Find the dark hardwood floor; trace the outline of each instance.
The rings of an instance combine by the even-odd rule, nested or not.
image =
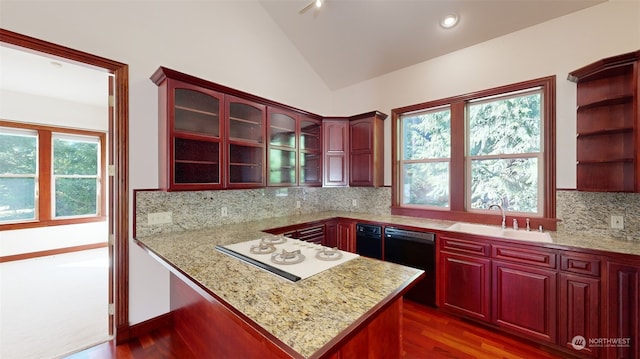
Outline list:
[[[444,314],[435,309],[405,300],[403,316],[403,345],[404,351],[403,359],[476,358],[566,358],[567,356],[552,352],[547,348],[502,334]],[[176,333],[168,328],[162,328],[124,344],[117,346],[111,341],[72,355],[68,359],[101,359],[118,358],[129,359],[166,358],[195,359],[194,355]]]

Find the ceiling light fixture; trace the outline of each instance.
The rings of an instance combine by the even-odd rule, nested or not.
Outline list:
[[[317,0],[315,1],[315,5],[318,9],[319,8],[322,6],[322,0]]]
[[[450,13],[452,14],[448,14],[441,20],[440,24],[443,28],[448,29],[454,27],[459,21],[459,16],[454,13]]]

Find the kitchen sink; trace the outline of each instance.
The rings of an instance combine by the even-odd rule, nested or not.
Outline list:
[[[521,230],[505,229],[498,227],[476,224],[458,222],[448,227],[447,230],[452,231],[480,235],[517,240],[521,240],[550,243],[552,240],[551,236],[545,232],[538,232]]]

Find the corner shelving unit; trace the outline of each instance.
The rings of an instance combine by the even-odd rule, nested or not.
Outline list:
[[[640,50],[604,59],[569,73],[568,79],[577,83],[577,189],[582,191],[613,192],[640,192],[640,126],[638,93],[640,93],[639,66]]]

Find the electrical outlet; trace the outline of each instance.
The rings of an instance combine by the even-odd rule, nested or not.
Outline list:
[[[301,208],[301,201],[296,201],[296,208]]]
[[[221,207],[221,217],[227,217],[228,215],[228,210],[226,206],[222,206],[224,207]]]
[[[172,223],[172,212],[157,212],[155,213],[149,213],[147,216],[147,221],[149,225],[156,225],[163,224]]]
[[[616,229],[624,229],[624,221],[623,216],[615,215],[611,215],[611,228]]]
[[[352,206],[355,207],[357,206],[357,201],[356,199],[352,199]]]

